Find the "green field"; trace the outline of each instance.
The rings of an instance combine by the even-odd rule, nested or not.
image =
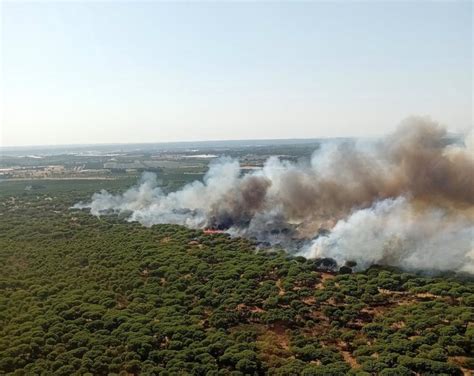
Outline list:
[[[35,197],[39,195],[49,195],[60,194],[72,197],[90,198],[90,194],[104,189],[115,192],[122,190],[135,184],[137,180],[136,176],[106,180],[85,179],[69,180],[65,179],[49,180],[42,179],[14,181],[16,180],[8,180],[0,181],[0,197],[5,198],[9,196],[24,197]]]

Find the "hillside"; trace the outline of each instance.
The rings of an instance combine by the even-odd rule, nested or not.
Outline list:
[[[149,228],[114,217],[95,218],[84,212],[68,209],[74,202],[70,195],[60,190],[54,192],[4,195],[0,203],[0,261],[3,266],[0,278],[0,374],[29,375],[115,374],[126,375],[242,375],[246,374],[297,375],[467,375],[474,366],[473,348],[474,334],[474,281],[449,277],[427,277],[374,267],[362,273],[344,274],[321,272],[316,261],[290,257],[283,252],[257,251],[250,241],[221,234],[208,234],[172,225],[159,225]]]

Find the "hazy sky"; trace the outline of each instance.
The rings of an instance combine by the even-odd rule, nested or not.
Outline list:
[[[3,2],[1,49],[2,73],[2,94],[1,145],[11,145],[175,141],[184,140],[323,137],[383,134],[393,129],[400,120],[412,114],[428,115],[455,130],[464,129],[472,125],[472,23],[473,11],[471,2],[316,2],[165,3],[161,2],[64,2]]]

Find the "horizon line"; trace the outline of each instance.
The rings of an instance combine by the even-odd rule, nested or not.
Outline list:
[[[40,144],[6,145],[0,145],[0,150],[20,148],[37,148],[70,147],[104,146],[138,145],[171,144],[181,144],[204,143],[236,142],[255,141],[313,141],[333,139],[349,139],[353,138],[362,139],[372,139],[382,137],[382,135],[373,135],[371,136],[332,136],[312,137],[304,138],[306,137],[286,138],[271,138],[227,139],[211,139],[195,140],[173,141],[129,142],[109,142],[87,143],[56,144]]]

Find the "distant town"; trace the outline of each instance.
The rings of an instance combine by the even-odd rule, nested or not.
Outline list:
[[[243,170],[252,170],[261,168],[269,156],[277,156],[282,159],[294,161],[303,158],[309,158],[312,152],[318,148],[319,142],[315,140],[289,140],[285,143],[279,140],[272,143],[266,140],[259,145],[248,141],[240,143],[232,142],[225,144],[210,144],[203,148],[192,147],[184,148],[178,144],[166,150],[158,150],[154,145],[138,146],[125,145],[113,147],[109,145],[102,146],[84,147],[76,151],[65,153],[61,149],[45,148],[0,150],[0,180],[18,180],[93,179],[114,179],[125,176],[134,176],[146,171],[161,173],[177,172],[181,174],[200,175],[206,171],[209,163],[213,160],[220,157],[229,157],[238,159]]]

